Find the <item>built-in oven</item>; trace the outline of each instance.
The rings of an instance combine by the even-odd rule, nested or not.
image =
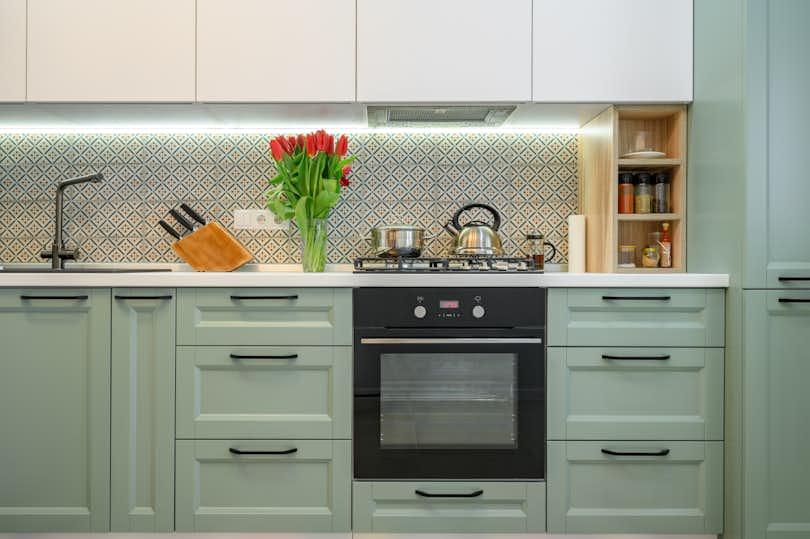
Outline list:
[[[543,479],[545,457],[545,289],[533,288],[363,288],[354,291],[354,474],[356,479]]]

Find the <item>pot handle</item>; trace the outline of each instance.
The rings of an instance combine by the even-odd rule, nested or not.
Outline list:
[[[481,203],[471,203],[460,208],[454,215],[452,219],[452,224],[455,229],[460,231],[462,227],[459,222],[459,218],[462,213],[473,208],[480,208],[489,212],[493,217],[492,229],[497,232],[501,223],[501,217],[499,212],[493,207],[489,205]]]

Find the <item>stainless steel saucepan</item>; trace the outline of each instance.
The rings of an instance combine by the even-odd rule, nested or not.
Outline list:
[[[412,258],[420,256],[424,248],[424,241],[433,237],[426,235],[424,228],[410,225],[387,225],[371,228],[371,251],[374,256],[393,258],[398,257],[405,257]]]

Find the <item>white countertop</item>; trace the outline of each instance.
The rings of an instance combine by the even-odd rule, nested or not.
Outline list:
[[[186,267],[175,265],[172,272],[76,273],[0,273],[0,287],[28,288],[39,287],[165,287],[169,288],[190,287],[437,287],[445,286],[468,287],[604,287],[718,288],[729,287],[729,275],[723,274],[670,273],[666,274],[624,274],[548,272],[544,273],[453,273],[436,274],[416,273],[385,274],[381,273],[353,273],[350,265],[329,266],[325,273],[303,273],[298,265],[257,265],[245,270],[228,273],[188,271]]]

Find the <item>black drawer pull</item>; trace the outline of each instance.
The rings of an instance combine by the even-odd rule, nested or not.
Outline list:
[[[26,295],[21,295],[20,299],[24,301],[35,300],[63,300],[82,301],[86,301],[89,297],[86,295],[62,296]]]
[[[296,300],[300,297],[296,294],[292,295],[284,295],[262,296],[245,296],[231,295],[230,299],[235,301],[252,300]]]
[[[670,301],[672,296],[602,296],[602,300],[607,301],[634,301],[638,300],[643,301]]]
[[[780,277],[779,276],[778,281],[782,282],[801,281],[810,281],[810,277]]]
[[[668,360],[672,357],[668,354],[664,355],[652,356],[619,356],[604,354],[601,355],[602,359],[609,360]]]
[[[658,451],[652,451],[648,452],[640,451],[617,451],[603,448],[601,451],[603,454],[615,456],[665,456],[670,453],[670,449],[662,449]]]
[[[434,498],[471,498],[478,497],[482,495],[484,491],[479,489],[472,492],[466,493],[429,493],[419,489],[417,489],[413,492],[419,496],[423,497]]]
[[[778,301],[780,303],[810,303],[810,298],[779,298]]]
[[[248,355],[234,354],[230,354],[230,358],[233,360],[252,359],[297,359],[299,354],[275,355]]]
[[[113,297],[117,300],[170,300],[174,297],[170,295],[138,296],[126,296],[116,295]]]
[[[236,455],[286,455],[296,453],[298,450],[298,448],[293,448],[285,450],[271,451],[246,451],[231,447],[229,450],[230,453]]]

